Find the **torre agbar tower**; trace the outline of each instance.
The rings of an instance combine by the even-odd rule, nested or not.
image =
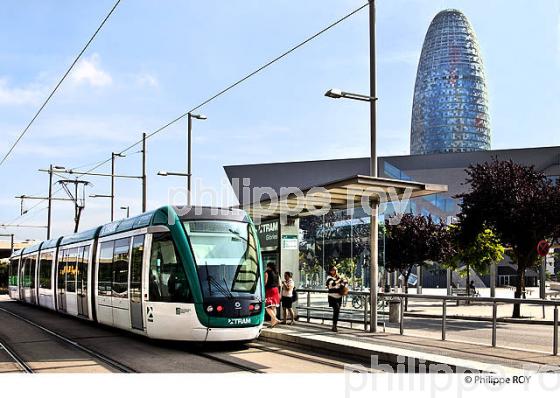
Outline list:
[[[438,13],[431,22],[425,38],[418,67],[413,100],[410,149],[411,154],[423,154],[490,150],[490,130],[487,93],[483,65],[477,40],[472,27],[464,14],[457,10],[445,10]]]

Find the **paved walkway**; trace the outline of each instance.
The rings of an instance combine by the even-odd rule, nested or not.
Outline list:
[[[373,355],[378,357],[380,363],[392,363],[393,365],[404,362],[404,358],[415,360],[416,365],[421,361],[426,363],[445,364],[457,369],[462,368],[491,372],[518,373],[523,369],[535,371],[545,366],[560,366],[560,357],[547,354],[507,348],[493,348],[489,346],[452,341],[443,341],[425,337],[385,333],[371,334],[363,331],[339,328],[339,333],[332,333],[329,327],[320,325],[299,323],[294,326],[285,326],[281,325],[273,329],[264,329],[261,338],[288,344],[294,344],[312,351],[319,350],[335,351],[342,355],[353,356],[362,363]]]
[[[459,316],[479,318],[492,318],[492,303],[476,304],[466,304],[463,299],[458,306],[448,304],[447,309],[448,316]],[[408,313],[413,314],[423,314],[428,315],[441,316],[442,312],[442,302],[418,299],[409,300]],[[553,322],[554,306],[546,306],[543,318],[543,307],[538,305],[522,305],[521,310],[522,319],[527,320],[541,320]],[[513,304],[498,304],[497,309],[497,317],[506,319],[511,318],[513,310]],[[509,289],[497,289],[496,296],[500,298],[513,298],[513,290]],[[528,289],[528,299],[539,299],[539,293],[537,288]],[[443,289],[424,289],[423,294],[445,294],[445,291],[440,291]],[[490,297],[490,289],[479,289],[479,292],[482,297]],[[415,289],[411,289],[411,293],[415,293]],[[560,306],[560,301],[557,302]]]

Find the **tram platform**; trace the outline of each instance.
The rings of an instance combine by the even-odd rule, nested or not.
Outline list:
[[[260,336],[262,340],[290,346],[296,346],[300,349],[315,352],[323,352],[356,359],[356,363],[389,364],[395,371],[414,372],[426,372],[430,365],[435,365],[437,370],[459,372],[471,371],[504,374],[519,374],[525,372],[560,371],[560,357],[545,353],[506,348],[488,346],[448,340],[444,341],[431,338],[382,332],[374,334],[361,330],[339,327],[338,333],[333,333],[328,325],[297,323],[293,326],[279,325],[274,328],[264,328]]]

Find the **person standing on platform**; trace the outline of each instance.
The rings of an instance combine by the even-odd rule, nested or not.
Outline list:
[[[284,272],[284,279],[282,282],[282,296],[281,300],[283,313],[283,319],[282,324],[287,324],[287,313],[289,312],[291,320],[289,324],[293,325],[295,320],[295,316],[293,308],[293,293],[295,284],[292,278],[293,274],[290,272]]]
[[[269,316],[271,321],[270,328],[275,327],[279,322],[276,316],[276,311],[280,304],[279,281],[279,277],[274,263],[268,263],[267,268],[264,275],[265,289],[265,301],[266,311]]]
[[[326,286],[328,290],[328,299],[329,307],[333,308],[333,317],[332,324],[333,322],[332,331],[334,332],[338,332],[337,326],[339,318],[340,310],[342,303],[342,298],[346,291],[347,293],[347,288],[348,282],[339,275],[335,266],[331,266],[329,269],[328,276],[326,282]]]

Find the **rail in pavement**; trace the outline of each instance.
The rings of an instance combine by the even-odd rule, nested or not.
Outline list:
[[[415,370],[424,369],[422,365],[447,365],[454,371],[475,371],[512,374],[520,373],[526,370],[532,372],[551,370],[551,367],[560,369],[560,358],[546,354],[505,348],[498,348],[461,342],[443,341],[415,336],[407,336],[384,333],[372,334],[357,330],[339,328],[339,333],[331,332],[327,326],[299,324],[292,326],[281,326],[264,329],[260,338],[264,340],[286,345],[292,345],[306,350],[317,351],[348,358],[355,358],[357,362],[368,363],[374,358],[381,364],[408,366],[408,372],[412,372],[411,367],[415,366]]]

